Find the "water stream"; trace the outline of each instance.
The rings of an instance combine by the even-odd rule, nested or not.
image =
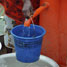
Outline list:
[[[33,21],[31,17],[31,19],[33,27],[32,31],[33,30],[32,34],[33,32],[33,35],[31,36],[31,27],[23,27],[22,37],[23,35],[23,37],[35,37],[36,36],[35,31],[35,26]]]

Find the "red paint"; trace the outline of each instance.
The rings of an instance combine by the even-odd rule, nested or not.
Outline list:
[[[47,32],[46,35],[43,40],[42,50],[41,53],[55,60],[60,66],[61,67],[66,67],[67,57],[66,59],[67,55],[67,0],[41,0],[40,3],[41,4],[45,3],[43,2],[47,2],[51,5],[50,6],[47,10],[46,8],[46,12],[45,9],[40,15],[40,25],[44,27],[45,28]]]

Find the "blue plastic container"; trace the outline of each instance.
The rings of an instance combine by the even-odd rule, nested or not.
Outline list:
[[[40,26],[36,25],[35,26],[35,30],[33,29],[33,25],[30,26],[30,28],[26,27],[23,26],[23,25],[19,25],[15,27],[11,30],[11,34],[13,35],[15,44],[16,56],[17,60],[21,61],[22,62],[29,63],[34,62],[38,60],[39,60],[39,58],[41,50],[42,41],[43,37],[46,32],[45,29]],[[28,33],[30,33],[30,36],[28,36]],[[23,33],[23,31],[24,31],[24,32]]]

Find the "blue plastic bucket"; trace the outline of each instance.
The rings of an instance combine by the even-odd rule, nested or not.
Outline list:
[[[45,29],[40,26],[36,25],[35,24],[35,29],[34,31],[33,26],[32,24],[29,29],[28,27],[24,27],[23,25],[19,25],[15,27],[11,30],[11,34],[13,35],[15,44],[16,56],[17,60],[18,60],[22,62],[29,63],[34,62],[38,60],[39,60],[39,58],[41,50],[42,41],[43,37],[46,32]],[[30,35],[31,36],[27,36],[27,35],[29,31],[30,28]],[[35,37],[34,35],[35,33]],[[23,33],[23,31],[24,31],[24,32]]]

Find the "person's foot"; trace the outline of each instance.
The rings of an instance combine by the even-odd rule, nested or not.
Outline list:
[[[30,0],[25,0],[24,5],[22,11],[23,12],[25,17],[28,18],[33,14],[33,8],[31,3]]]

